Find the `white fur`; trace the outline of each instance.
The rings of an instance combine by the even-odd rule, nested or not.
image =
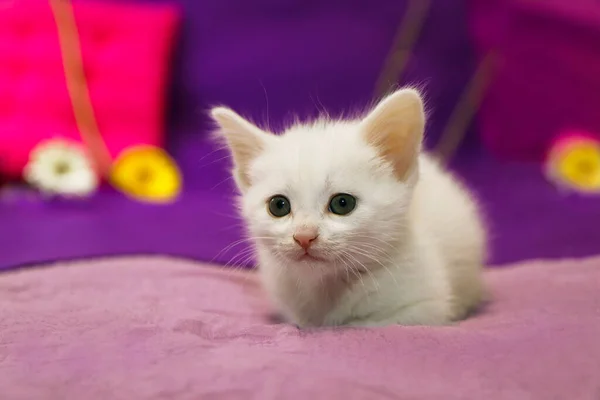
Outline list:
[[[474,202],[468,192],[426,154],[415,155],[405,178],[400,179],[392,164],[383,158],[379,150],[365,139],[365,120],[339,122],[320,120],[313,124],[293,126],[281,136],[266,134],[257,136],[253,145],[245,135],[242,144],[238,139],[247,125],[227,124],[242,117],[219,107],[213,114],[230,146],[236,162],[235,176],[242,192],[241,211],[257,250],[260,274],[265,289],[276,306],[288,320],[300,326],[401,324],[406,325],[442,325],[463,318],[480,303],[483,293],[480,271],[484,260],[485,233]],[[294,230],[303,225],[317,226],[320,234],[309,251],[317,260],[300,258],[304,252],[293,240]],[[331,196],[338,193],[350,193],[358,199],[356,209],[346,217],[332,214],[327,207]],[[268,213],[267,204],[270,196],[283,194],[291,201],[292,213],[284,218],[275,218]],[[241,151],[236,147],[250,145],[261,149],[255,152]],[[256,136],[257,131],[243,133]],[[246,173],[246,180],[238,177]]]

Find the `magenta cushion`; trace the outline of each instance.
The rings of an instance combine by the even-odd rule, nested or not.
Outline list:
[[[599,399],[600,385],[600,258],[554,262],[533,262],[516,267],[485,271],[493,301],[479,315],[452,327],[392,327],[372,329],[329,329],[301,331],[292,326],[268,321],[268,308],[251,272],[227,270],[174,259],[146,257],[67,263],[0,274],[0,386],[2,399],[90,400],[197,399],[488,399]]]
[[[579,0],[575,1],[555,0],[534,1],[528,0],[472,0],[470,20],[471,30],[479,55],[483,56],[493,50],[498,52],[502,59],[481,111],[479,126],[483,143],[497,155],[505,159],[528,160],[542,160],[553,138],[567,130],[583,130],[600,136],[600,3],[596,0]]]
[[[178,11],[172,7],[132,5],[87,1],[78,1],[73,4],[79,31],[86,76],[100,130],[113,157],[125,148],[137,144],[162,145],[164,140],[163,114],[169,57],[178,20]],[[32,148],[43,139],[59,136],[80,140],[66,86],[55,21],[48,2],[33,0],[14,0],[0,6],[0,173],[12,177],[19,177]]]

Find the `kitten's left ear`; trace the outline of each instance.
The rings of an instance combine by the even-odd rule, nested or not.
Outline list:
[[[416,164],[424,133],[425,121],[425,113],[422,99],[418,91],[411,89],[400,89],[380,102],[370,114],[362,121],[361,128],[367,142],[378,150],[381,156],[393,166],[395,175],[401,180],[406,180]]]
[[[219,132],[226,141],[233,158],[234,166],[232,174],[240,190],[243,192],[251,185],[251,181],[249,173],[250,165],[254,160],[265,148],[268,141],[274,137],[265,132],[242,117],[230,109],[222,107],[218,107],[211,110],[211,116],[219,126]]]

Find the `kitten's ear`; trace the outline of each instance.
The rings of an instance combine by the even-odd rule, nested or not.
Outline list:
[[[419,92],[413,89],[401,89],[382,100],[375,108],[362,122],[362,131],[367,142],[378,150],[383,158],[392,164],[396,176],[401,180],[407,179],[416,163],[424,133],[425,117],[423,102]]]
[[[239,188],[243,193],[251,184],[249,174],[249,168],[251,163],[264,149],[271,136],[230,109],[222,107],[218,107],[211,110],[211,115],[220,128],[218,133],[224,138],[232,155],[234,163],[234,168],[233,175]]]

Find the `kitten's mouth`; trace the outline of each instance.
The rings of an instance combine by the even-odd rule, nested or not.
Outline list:
[[[324,259],[317,256],[311,254],[307,252],[305,252],[298,257],[298,260],[303,261],[325,261]]]

